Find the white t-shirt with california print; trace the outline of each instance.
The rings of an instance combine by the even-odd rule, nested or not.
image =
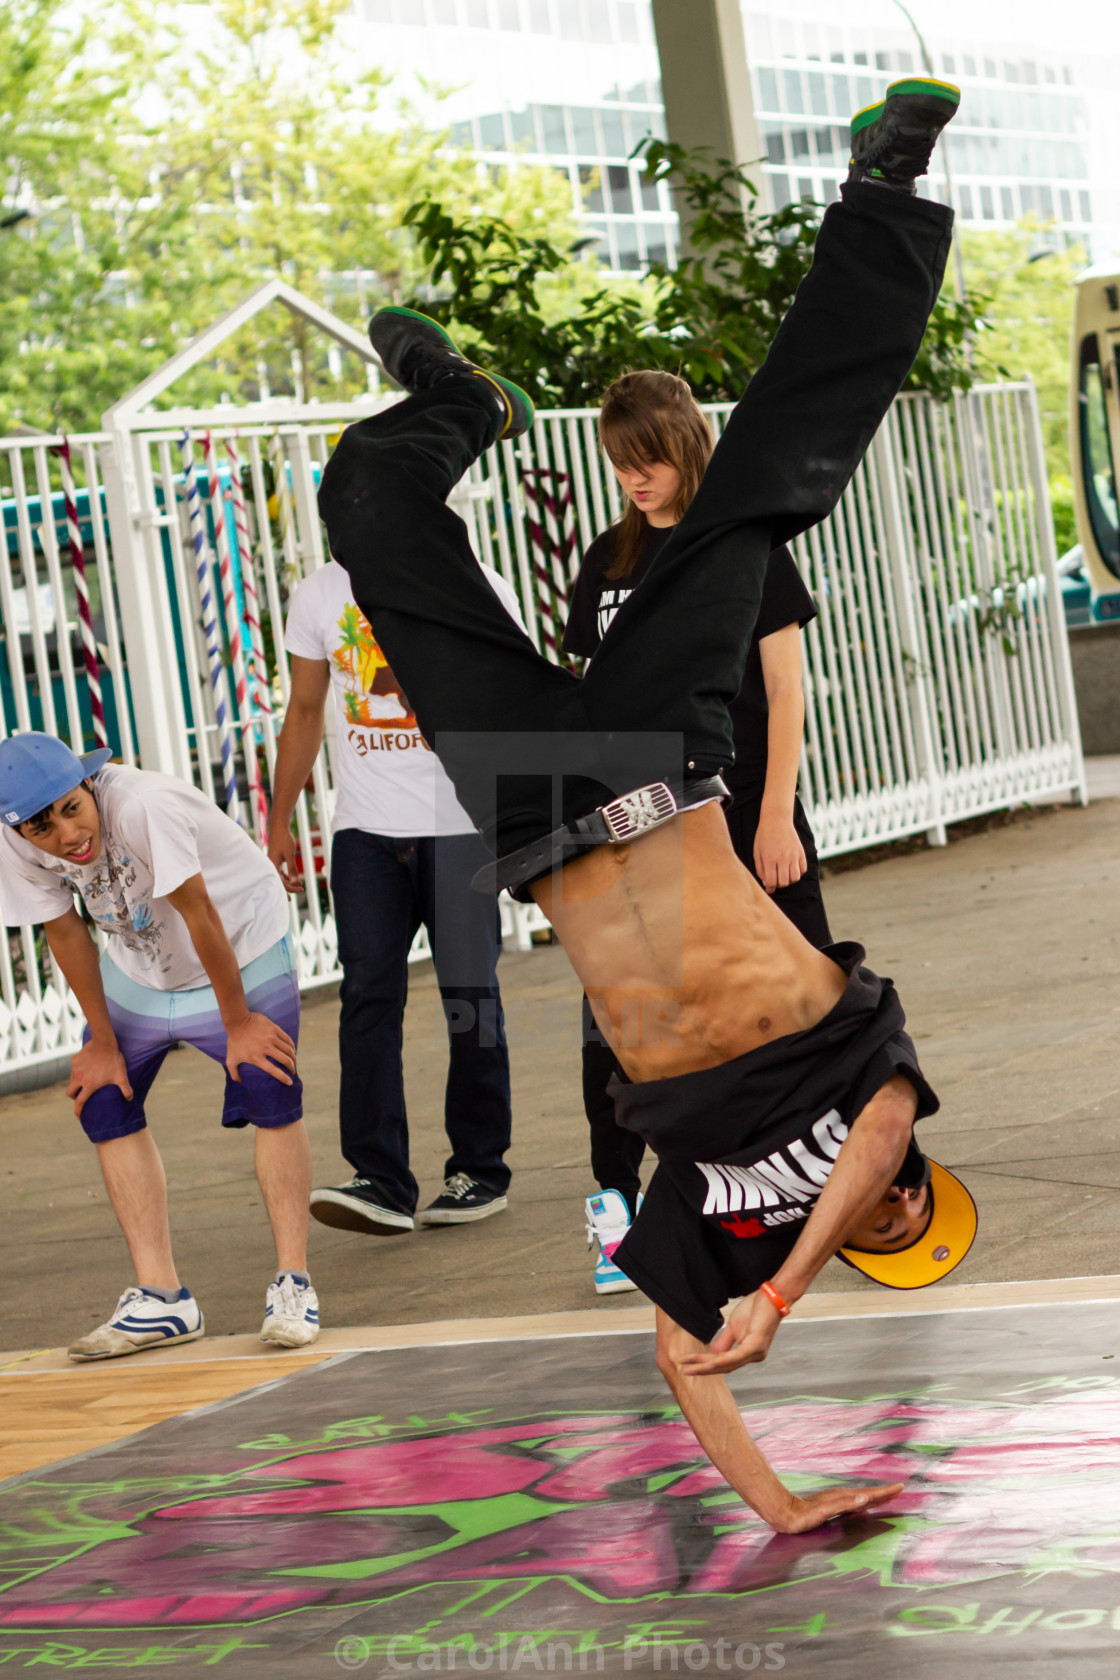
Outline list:
[[[337,796],[332,828],[334,833],[351,828],[395,838],[444,836],[471,832],[474,827],[436,755],[424,741],[407,700],[354,597],[349,573],[333,559],[305,579],[296,589],[289,604],[285,630],[286,651],[300,657],[328,662],[337,711]],[[516,596],[506,581],[490,568],[481,568],[506,610],[524,628]]]
[[[184,921],[166,897],[192,876],[201,874],[242,969],[282,938],[289,928],[288,900],[273,865],[246,832],[194,786],[160,773],[108,764],[91,782],[100,814],[103,848],[93,863],[82,867],[46,854],[7,826],[0,827],[0,911],[7,926],[48,922],[66,913],[78,893],[99,929],[109,935],[108,954],[119,969],[139,984],[165,992],[209,985]]]

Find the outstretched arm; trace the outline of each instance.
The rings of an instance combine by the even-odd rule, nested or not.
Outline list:
[[[657,1308],[658,1365],[705,1453],[731,1486],[755,1512],[779,1532],[800,1534],[845,1513],[862,1511],[896,1496],[902,1489],[901,1483],[858,1488],[831,1488],[803,1499],[786,1488],[745,1428],[731,1392],[722,1376],[712,1380],[694,1375],[689,1367],[696,1356],[706,1351],[703,1344]]]
[[[789,1305],[799,1300],[822,1267],[838,1250],[854,1227],[872,1210],[894,1180],[911,1136],[917,1100],[913,1085],[900,1074],[887,1082],[857,1116],[821,1193],[791,1253],[770,1282]],[[697,1344],[697,1351],[686,1360],[691,1376],[712,1375],[765,1359],[781,1319],[777,1310],[760,1291],[739,1303],[710,1345]]]

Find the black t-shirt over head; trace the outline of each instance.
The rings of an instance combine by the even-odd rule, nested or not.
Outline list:
[[[639,1134],[658,1156],[658,1165],[636,1221],[612,1258],[678,1324],[705,1341],[720,1327],[719,1308],[732,1296],[750,1294],[782,1266],[809,1217],[855,1120],[879,1089],[897,1074],[905,1075],[917,1091],[917,1120],[936,1112],[939,1102],[921,1072],[894,984],[863,966],[863,947],[842,943],[825,952],[848,975],[847,987],[835,1007],[813,1028],[783,1037],[715,1068],[639,1084],[615,1079],[610,1086],[618,1124]],[[913,1138],[893,1182],[914,1189],[925,1181],[925,1161]]]
[[[733,732],[736,763],[722,774],[733,794],[761,794],[767,769],[768,708],[759,642],[793,623],[803,627],[816,616],[817,609],[787,546],[772,550],[740,693],[728,708]],[[603,533],[588,547],[572,592],[562,646],[564,653],[593,658],[611,621],[642,581],[675,527],[646,527],[642,551],[633,570],[623,578],[611,579],[607,574],[614,558],[615,528]]]

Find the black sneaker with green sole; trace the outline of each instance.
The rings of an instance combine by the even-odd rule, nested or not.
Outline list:
[[[961,90],[950,84],[930,78],[909,78],[889,85],[883,100],[862,109],[852,118],[849,181],[874,183],[911,196],[916,191],[915,180],[928,172],[931,155],[940,132],[958,111]]]
[[[528,431],[534,421],[535,407],[526,392],[510,380],[480,368],[461,353],[445,329],[430,317],[402,306],[385,306],[373,316],[368,329],[370,340],[389,376],[411,393],[428,390],[450,376],[472,373],[492,386],[504,412],[504,424],[498,439],[515,439]]]

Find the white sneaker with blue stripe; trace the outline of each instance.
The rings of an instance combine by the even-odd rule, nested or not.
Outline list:
[[[186,1287],[180,1289],[178,1299],[171,1303],[143,1287],[131,1286],[122,1294],[111,1319],[68,1347],[68,1357],[75,1362],[87,1362],[124,1356],[153,1346],[165,1346],[195,1340],[204,1334],[204,1319],[198,1303]]]
[[[288,1348],[307,1346],[319,1335],[319,1306],[316,1292],[309,1282],[303,1284],[288,1272],[269,1285],[266,1298],[266,1312],[259,1340],[263,1343]]]
[[[625,1197],[617,1190],[607,1189],[587,1198],[585,1204],[589,1249],[598,1240],[598,1251],[594,1271],[594,1284],[597,1294],[608,1294],[635,1290],[638,1286],[613,1262],[612,1255],[630,1227],[629,1209]]]

